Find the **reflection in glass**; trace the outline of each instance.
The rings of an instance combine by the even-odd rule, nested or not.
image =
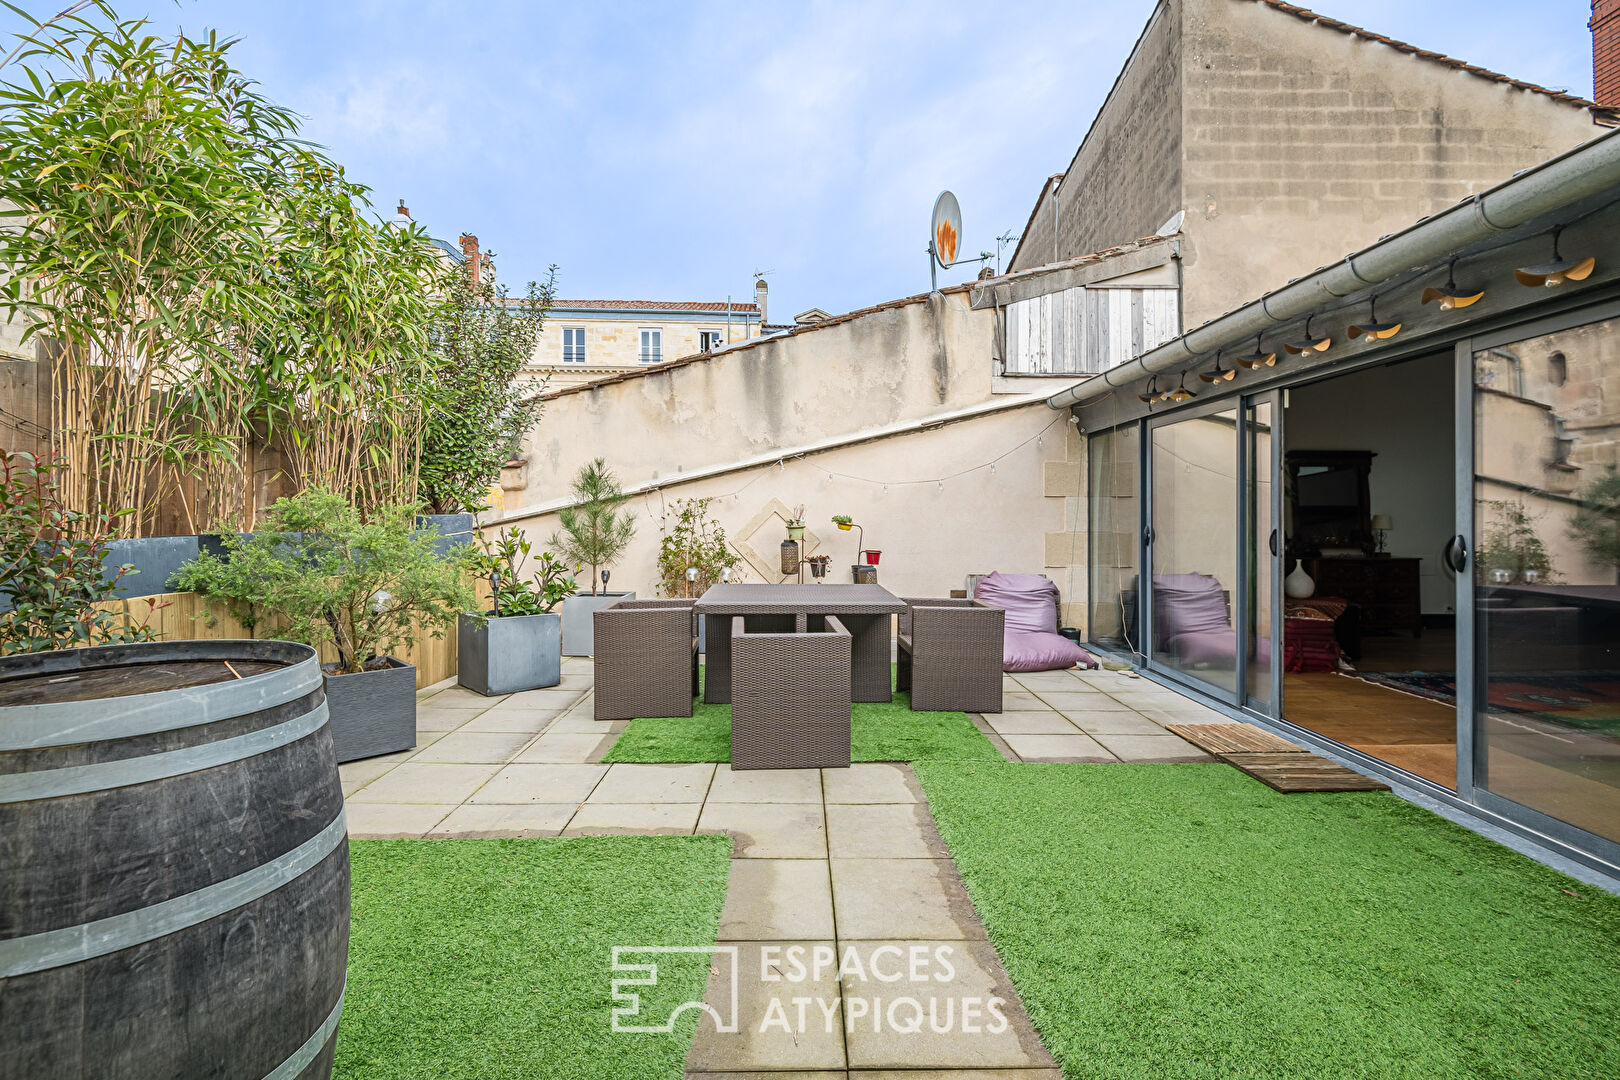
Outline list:
[[[1613,319],[1478,352],[1474,355],[1475,481],[1475,553],[1472,564],[1481,669],[1476,691],[1476,737],[1482,746],[1475,781],[1490,792],[1620,842],[1620,472],[1620,400],[1609,387],[1620,374],[1620,335]]]
[[[1089,545],[1089,640],[1120,651],[1136,651],[1139,644],[1137,635],[1138,541],[1140,527],[1138,491],[1140,427],[1134,425],[1090,436],[1088,441]]]
[[[1236,493],[1237,439],[1236,408],[1153,428],[1152,433],[1152,652],[1156,662],[1231,693],[1237,692],[1237,633],[1232,619],[1236,577],[1237,505]]]

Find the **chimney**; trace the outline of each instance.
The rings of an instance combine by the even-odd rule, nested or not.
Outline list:
[[[411,215],[403,199],[400,199],[396,213],[396,217],[401,217],[406,219],[410,219]]]
[[[475,283],[480,282],[480,265],[482,260],[478,239],[475,235],[463,233],[460,237],[460,242],[467,270],[471,281]]]
[[[1620,107],[1620,0],[1592,0],[1592,16],[1589,25],[1593,38],[1593,66],[1594,82],[1593,99],[1601,106]]]
[[[757,277],[755,287],[755,301],[760,313],[760,320],[762,327],[766,320],[768,285],[763,277]],[[1615,0],[1619,4],[1620,0]]]

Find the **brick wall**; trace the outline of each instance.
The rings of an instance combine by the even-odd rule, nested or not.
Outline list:
[[[1620,0],[1593,0],[1590,26],[1593,36],[1594,100],[1603,105],[1620,106]]]

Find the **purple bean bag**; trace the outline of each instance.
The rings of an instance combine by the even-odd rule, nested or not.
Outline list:
[[[1236,664],[1237,634],[1229,618],[1224,590],[1218,579],[1206,575],[1191,573],[1153,576],[1155,635],[1166,650],[1184,665],[1232,667]],[[1257,640],[1257,655],[1261,660],[1270,662],[1270,638]]]
[[[1058,591],[1054,583],[1042,576],[1030,574],[1004,574],[996,572],[980,580],[975,587],[975,598],[1005,610],[1003,671],[1026,672],[1069,668],[1079,664],[1092,669],[1098,666],[1097,661],[1078,645],[1057,633]]]

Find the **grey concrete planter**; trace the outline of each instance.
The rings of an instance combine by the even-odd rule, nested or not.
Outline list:
[[[594,612],[626,598],[633,598],[637,595],[633,591],[599,593],[594,596],[588,593],[576,594],[565,599],[562,605],[562,651],[565,656],[589,656],[594,654]]]
[[[326,676],[325,683],[330,728],[338,763],[409,749],[416,744],[416,668],[387,656],[388,669]]]
[[[556,612],[524,616],[491,617],[482,625],[472,616],[463,613],[458,620],[458,683],[487,697],[558,685],[561,677],[562,637],[562,616]]]

